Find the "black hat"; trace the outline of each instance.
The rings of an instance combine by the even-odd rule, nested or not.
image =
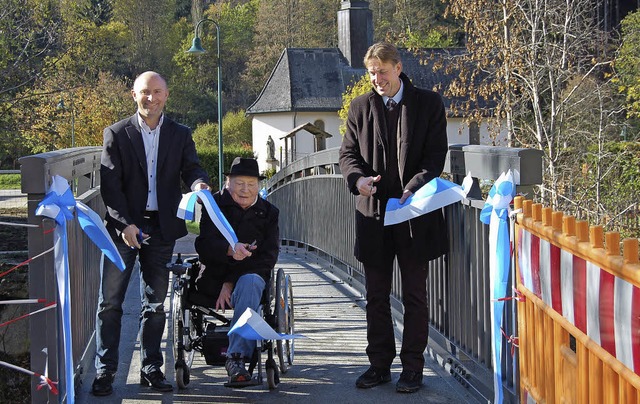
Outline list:
[[[236,157],[233,161],[229,172],[223,173],[228,176],[247,176],[256,177],[260,180],[267,178],[259,174],[258,164],[256,160],[252,158],[248,158]]]

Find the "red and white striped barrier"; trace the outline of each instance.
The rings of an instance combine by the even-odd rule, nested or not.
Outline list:
[[[548,241],[520,228],[517,247],[520,277],[523,285],[590,338],[631,370],[640,375],[640,288],[612,274],[592,263],[552,244]]]

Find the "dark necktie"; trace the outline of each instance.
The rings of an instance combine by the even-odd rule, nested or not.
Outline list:
[[[391,98],[389,98],[386,104],[387,110],[389,111],[393,111],[397,105],[397,103]]]

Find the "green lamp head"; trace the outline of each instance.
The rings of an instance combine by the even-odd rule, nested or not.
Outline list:
[[[202,46],[200,37],[196,36],[193,39],[191,48],[186,52],[193,53],[202,53],[206,52],[204,48]]]

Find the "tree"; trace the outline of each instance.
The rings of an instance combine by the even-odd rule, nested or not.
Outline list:
[[[31,152],[36,153],[71,147],[72,131],[75,139],[75,146],[97,146],[102,144],[102,132],[104,128],[134,112],[135,108],[128,87],[120,80],[114,78],[106,73],[101,73],[97,79],[90,78],[83,82],[74,77],[74,87],[60,88],[59,84],[67,81],[59,75],[50,76],[39,81],[35,87],[30,90],[30,96],[19,97],[16,119],[19,124],[18,129],[23,142],[30,148]],[[60,99],[64,100],[65,108],[60,107]]]
[[[124,24],[129,34],[127,47],[123,50],[132,76],[148,70],[153,70],[165,75],[171,73],[171,58],[173,54],[167,40],[172,30],[176,7],[176,0],[155,0],[151,6],[148,2],[136,0],[114,0],[113,13],[115,20]]]
[[[184,20],[185,28],[180,47],[174,53],[173,60],[177,67],[171,80],[173,84],[168,112],[193,128],[198,124],[209,121],[217,121],[217,68],[215,26],[209,22],[204,22],[199,31],[203,47],[208,51],[203,55],[194,55],[185,52],[191,45],[196,21],[188,23]],[[223,115],[225,110],[236,110],[250,104],[254,99],[250,89],[255,83],[241,80],[240,75],[245,69],[249,53],[253,46],[253,26],[255,22],[257,1],[253,0],[247,3],[234,6],[228,2],[217,3],[206,10],[203,17],[217,21],[220,26],[221,40]]]
[[[272,1],[258,1],[259,6],[255,28],[254,44],[243,79],[252,85],[252,95],[254,99],[268,78],[284,49],[291,47],[335,47],[337,43],[337,15],[336,2],[329,0],[274,0]]]
[[[373,12],[374,24],[374,34],[375,40],[385,40],[395,43],[398,47],[411,48],[459,46],[460,29],[456,22],[451,18],[444,18],[446,5],[444,0],[372,0],[369,5]]]
[[[56,53],[59,36],[60,17],[54,1],[18,0],[5,0],[0,11],[0,96],[0,100],[5,101],[19,91],[33,82],[43,68],[45,57]]]
[[[611,61],[608,57],[606,34],[598,30],[593,2],[589,0],[549,0],[542,3],[532,0],[451,0],[447,12],[463,20],[465,25],[467,54],[452,65],[462,73],[448,90],[449,94],[456,96],[469,96],[473,101],[475,93],[495,104],[495,116],[506,124],[511,144],[537,148],[544,151],[545,167],[541,197],[558,209],[561,170],[558,166],[561,153],[561,146],[571,136],[566,120],[580,93],[580,89],[589,79],[602,77]]]
[[[340,133],[344,136],[346,129],[346,124],[348,117],[348,113],[350,105],[354,98],[360,95],[366,94],[372,90],[371,83],[368,74],[365,74],[355,83],[351,86],[349,86],[343,95],[343,103],[342,108],[337,112],[342,122],[339,128]]]
[[[618,75],[617,82],[619,85],[619,90],[626,95],[627,100],[627,111],[630,117],[640,118],[640,10],[626,16],[622,21],[622,41],[615,63],[615,68]]]
[[[242,147],[251,149],[252,145],[252,126],[251,119],[247,117],[244,110],[240,110],[236,112],[228,112],[223,119],[223,137],[224,147],[233,146]],[[200,125],[194,130],[193,135],[194,141],[198,150],[213,149],[217,149],[218,127],[218,123],[206,123]]]

